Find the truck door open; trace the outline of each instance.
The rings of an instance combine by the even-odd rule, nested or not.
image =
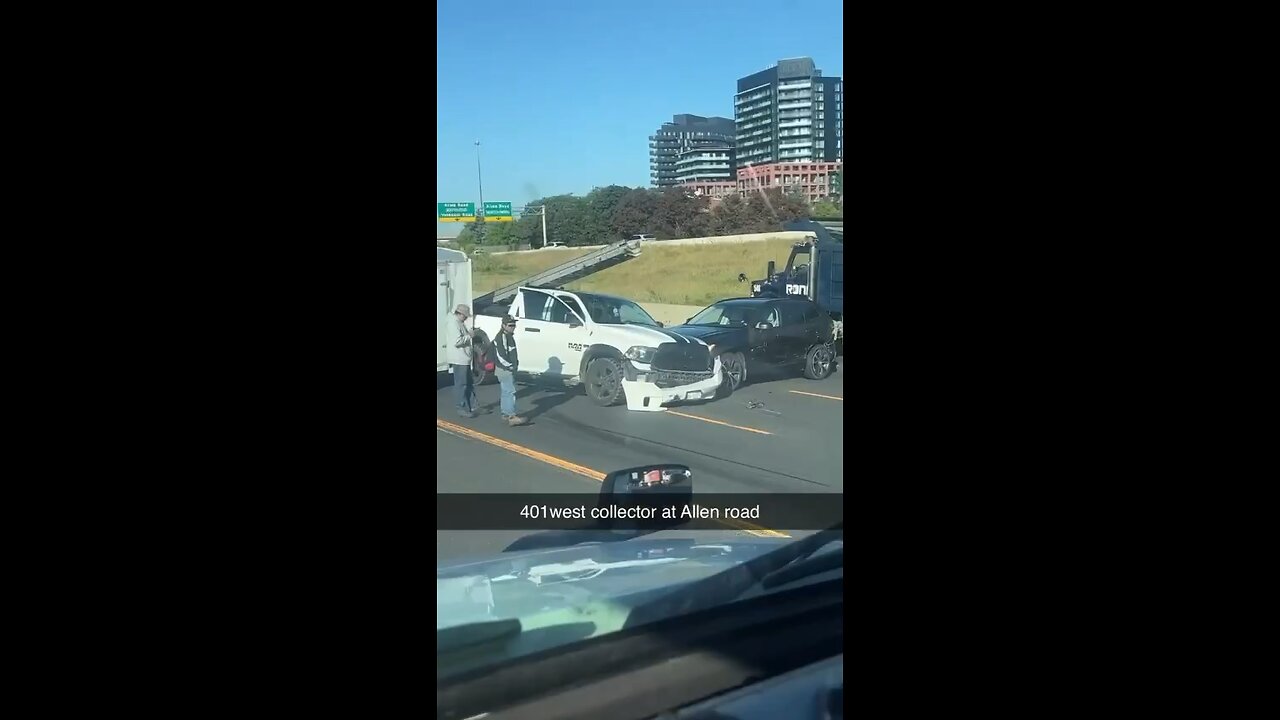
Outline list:
[[[446,338],[447,334],[447,326],[446,322],[451,316],[444,313],[438,313],[435,323],[437,327],[437,370],[447,369],[447,354],[448,350]],[[449,303],[448,272],[445,265],[437,263],[437,309],[448,309]]]
[[[557,295],[556,291],[527,289],[520,289],[523,316],[520,320],[516,336],[520,355],[522,371],[557,376],[576,376],[587,341],[587,330],[576,310],[579,305],[575,299],[570,298],[576,308],[572,309]]]

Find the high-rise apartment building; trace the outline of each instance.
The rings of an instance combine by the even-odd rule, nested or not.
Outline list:
[[[728,144],[695,146],[682,151],[678,154],[675,166],[676,170],[676,183],[727,181],[735,180],[737,170],[734,166],[734,149]]]
[[[775,66],[738,80],[735,97],[736,167],[741,168],[776,163],[840,162],[843,155],[843,94],[842,79],[838,77],[823,77],[810,57],[780,60]]]
[[[705,117],[688,114],[673,115],[673,122],[663,124],[649,139],[651,185],[659,187],[673,186],[688,180],[734,180],[734,149],[735,125],[733,120],[722,117]]]

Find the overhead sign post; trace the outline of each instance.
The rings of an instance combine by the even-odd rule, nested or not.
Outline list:
[[[512,214],[512,202],[485,202],[483,205],[483,214],[486,222],[513,222],[514,218]]]
[[[476,221],[476,210],[475,203],[469,202],[441,202],[437,204],[437,218],[438,222],[463,222],[470,223]]]

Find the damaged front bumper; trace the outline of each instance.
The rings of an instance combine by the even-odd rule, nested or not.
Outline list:
[[[717,355],[711,371],[671,371],[637,366],[629,360],[624,361],[623,387],[628,409],[643,411],[662,411],[664,403],[693,400],[705,400],[714,398],[723,381],[723,372],[720,360]]]

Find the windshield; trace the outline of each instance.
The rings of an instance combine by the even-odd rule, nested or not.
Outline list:
[[[756,304],[734,303],[718,303],[710,306],[695,315],[687,324],[692,325],[717,326],[739,326],[754,327],[765,315],[768,309],[764,306]]]
[[[631,301],[612,297],[580,293],[579,296],[586,307],[588,313],[593,321],[600,324],[636,324],[657,327],[658,323],[653,317],[636,303]]]

